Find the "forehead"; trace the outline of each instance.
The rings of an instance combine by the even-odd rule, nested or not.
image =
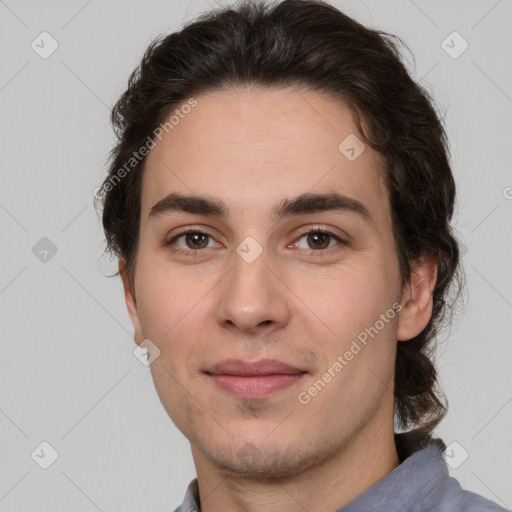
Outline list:
[[[364,147],[350,109],[343,103],[323,93],[302,89],[285,88],[257,91],[246,89],[231,89],[212,92],[195,97],[197,105],[173,119],[173,127],[163,134],[146,158],[142,194],[142,215],[143,219],[154,204],[173,191],[206,195],[224,199],[235,213],[249,206],[265,215],[281,198],[306,193],[335,192],[356,198],[365,204],[375,217],[385,214],[387,196],[381,176],[383,165],[380,155],[368,146]]]

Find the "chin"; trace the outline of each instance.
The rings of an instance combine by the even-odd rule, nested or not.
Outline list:
[[[262,437],[261,442],[250,440],[240,440],[236,444],[232,438],[228,446],[199,446],[203,443],[196,444],[196,447],[202,454],[218,471],[227,475],[259,481],[266,481],[287,480],[311,468],[325,460],[331,452],[330,448],[322,443],[315,447],[309,444],[307,452],[300,440],[280,447],[270,443]]]

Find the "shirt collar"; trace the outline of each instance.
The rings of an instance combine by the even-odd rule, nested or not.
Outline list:
[[[190,482],[187,488],[184,500],[182,504],[175,512],[200,512],[199,502],[199,493],[197,477]]]

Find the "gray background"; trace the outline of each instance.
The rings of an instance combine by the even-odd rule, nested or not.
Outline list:
[[[187,440],[175,429],[159,402],[148,369],[133,355],[134,345],[120,281],[105,277],[116,265],[102,258],[103,233],[92,203],[94,190],[102,180],[107,154],[114,141],[108,114],[148,43],[160,33],[177,30],[185,19],[209,8],[207,0],[123,2],[119,0],[28,1],[0,0],[2,63],[0,67],[0,120],[2,133],[0,211],[2,254],[0,273],[0,303],[2,334],[0,382],[0,511],[168,511],[181,502],[187,485],[195,474]],[[451,446],[451,472],[463,486],[512,508],[511,467],[512,386],[510,377],[512,313],[512,249],[510,223],[512,216],[511,140],[512,134],[511,1],[347,1],[331,2],[367,25],[400,35],[414,52],[416,68],[408,55],[411,73],[429,89],[444,111],[453,154],[453,166],[458,186],[458,205],[455,224],[467,250],[464,256],[469,299],[452,332],[447,333],[439,351],[441,379],[452,407],[438,434]],[[58,42],[58,49],[45,60],[30,45],[45,30]],[[441,43],[456,30],[470,45],[457,59],[447,54]],[[45,440],[59,453],[55,462],[46,470],[34,462],[50,456],[47,448],[38,447]],[[462,39],[447,39],[453,53],[462,49]],[[58,252],[45,254],[45,237],[52,241]]]

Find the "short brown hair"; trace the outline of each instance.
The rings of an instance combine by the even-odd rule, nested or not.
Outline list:
[[[410,429],[418,445],[426,442],[447,411],[445,397],[437,386],[437,375],[432,359],[432,344],[446,315],[453,307],[463,285],[458,246],[450,225],[455,199],[455,185],[448,159],[447,138],[430,94],[410,77],[401,59],[398,44],[407,47],[399,37],[365,27],[329,4],[318,0],[285,0],[274,5],[247,1],[206,13],[185,25],[182,30],[156,39],[147,49],[140,64],[130,77],[127,89],[112,110],[112,122],[119,141],[111,153],[109,172],[100,195],[108,251],[125,261],[128,275],[132,285],[139,237],[142,177],[145,159],[133,163],[133,169],[112,187],[112,179],[172,110],[192,96],[204,92],[238,86],[267,88],[300,86],[339,98],[351,108],[361,136],[365,142],[384,157],[386,182],[392,211],[393,230],[403,285],[411,279],[411,262],[433,255],[438,263],[437,281],[433,293],[433,314],[426,328],[412,340],[397,343],[395,379],[395,416],[397,425],[404,430]],[[458,284],[455,295],[449,292]]]

